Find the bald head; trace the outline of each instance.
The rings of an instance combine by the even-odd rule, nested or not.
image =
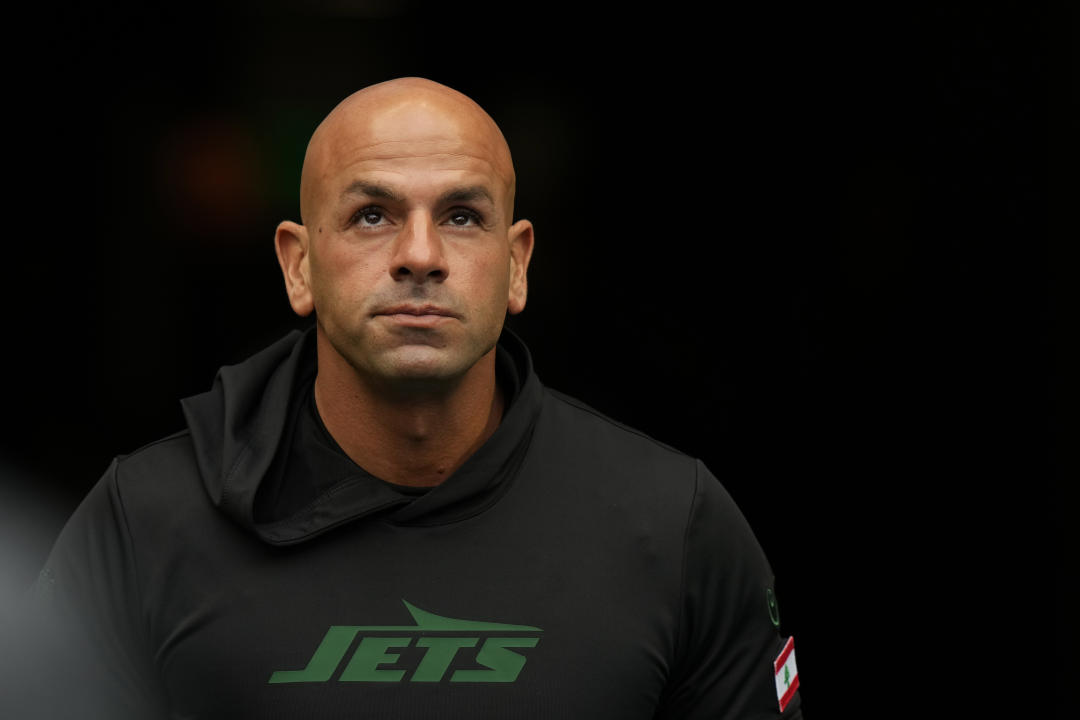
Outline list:
[[[306,226],[312,224],[329,198],[342,189],[333,186],[346,176],[358,158],[395,159],[417,156],[468,156],[488,165],[501,190],[506,223],[511,221],[515,187],[515,176],[509,147],[495,122],[477,103],[456,90],[423,78],[410,77],[392,80],[367,87],[347,97],[333,109],[316,129],[308,145],[301,176],[301,219]]]
[[[320,124],[309,143],[302,173],[301,196],[302,224],[282,220],[275,233],[275,246],[292,308],[300,316],[315,314],[318,340],[318,379],[342,391],[335,396],[359,398],[364,393],[384,393],[396,403],[406,395],[437,397],[441,408],[448,394],[463,391],[470,402],[495,393],[495,349],[506,315],[523,311],[527,295],[527,271],[533,247],[533,227],[527,219],[513,220],[514,173],[509,149],[495,122],[474,102],[457,91],[427,80],[405,77],[370,87],[345,98]],[[484,422],[492,409],[480,400]]]

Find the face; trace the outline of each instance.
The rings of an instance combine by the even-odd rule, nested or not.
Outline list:
[[[325,141],[326,148],[309,205],[298,270],[308,295],[290,296],[297,312],[313,307],[321,334],[339,356],[369,381],[401,386],[448,383],[462,376],[493,350],[507,311],[519,312],[525,304],[525,274],[532,247],[531,227],[525,220],[511,226],[512,187],[495,139],[485,127],[430,103],[406,103],[344,120]]]

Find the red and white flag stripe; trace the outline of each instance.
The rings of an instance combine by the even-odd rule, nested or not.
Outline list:
[[[778,656],[774,661],[774,676],[780,712],[783,712],[791,700],[799,686],[799,681],[794,648],[793,635],[788,640]]]

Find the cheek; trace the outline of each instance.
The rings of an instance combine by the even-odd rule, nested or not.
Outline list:
[[[490,255],[472,259],[462,264],[463,281],[471,290],[470,304],[500,316],[508,300],[509,284],[509,255],[493,253]]]
[[[322,248],[318,254],[313,254],[311,262],[311,284],[317,312],[321,309],[325,312],[347,305],[357,305],[363,302],[370,291],[371,278],[368,277],[371,267],[370,259],[359,255],[346,246],[333,248]]]

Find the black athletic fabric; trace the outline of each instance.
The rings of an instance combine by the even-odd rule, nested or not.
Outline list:
[[[115,460],[64,528],[35,587],[35,641],[19,674],[23,715],[54,718],[423,718],[740,719],[779,717],[772,663],[785,643],[770,617],[767,595],[774,581],[767,560],[734,502],[703,464],[540,385],[522,341],[505,331],[497,352],[499,381],[510,403],[496,432],[451,478],[419,495],[371,476],[345,456],[319,420],[310,391],[315,371],[314,331],[292,334],[239,365],[222,368],[210,392],[182,401],[188,429]],[[783,717],[801,718],[797,693]]]

